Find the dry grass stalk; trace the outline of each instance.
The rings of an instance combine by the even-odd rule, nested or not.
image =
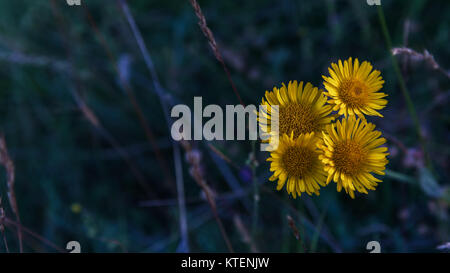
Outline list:
[[[426,63],[434,69],[439,71],[443,74],[448,78],[450,78],[450,72],[442,68],[436,61],[433,55],[430,54],[428,50],[425,49],[423,53],[420,53],[410,48],[404,47],[399,47],[397,48],[392,48],[392,54],[395,55],[403,55],[409,57],[411,61],[422,61]]]
[[[75,99],[79,109],[87,120],[96,128],[100,128],[102,127],[98,118],[82,98],[79,93],[74,91],[72,94],[74,98]]]
[[[212,32],[207,25],[206,19],[200,7],[200,6],[196,0],[189,0],[194,9],[196,15],[199,20],[198,24],[199,24],[200,28],[207,39],[210,46],[216,59],[220,62],[223,68],[232,87],[233,91],[238,99],[241,105],[245,105],[244,104],[237,90],[226,65],[220,52],[219,48]]]
[[[212,32],[208,26],[207,25],[206,19],[202,12],[201,8],[197,1],[195,0],[190,0],[190,2],[194,9],[196,15],[199,20],[199,22],[198,23],[203,33],[208,40],[208,42],[216,58],[219,62],[223,62],[223,59],[221,54],[218,48],[216,41]]]
[[[213,145],[214,144],[208,143],[207,145],[209,149],[213,152],[223,160],[229,164],[229,165],[237,170],[238,170],[242,169],[237,165],[226,155]]]
[[[190,166],[189,172],[196,182],[200,187],[204,193],[207,201],[210,206],[212,212],[219,227],[228,249],[230,252],[234,252],[231,243],[221,220],[218,215],[216,202],[215,197],[213,191],[206,182],[205,177],[204,179],[203,169],[201,165],[201,152],[198,150],[193,148],[190,142],[182,140],[181,143],[186,152],[186,159]]]
[[[43,67],[50,67],[55,70],[58,71],[68,72],[72,72],[72,67],[68,63],[59,60],[55,60],[45,56],[35,56],[27,55],[17,51],[9,52],[4,52],[0,51],[0,60],[20,65],[27,65]]]
[[[233,166],[235,166],[232,164],[234,164],[230,158],[229,158],[219,150],[213,145],[210,143],[207,144],[208,146],[211,150],[212,151],[221,158],[229,164]]]
[[[247,243],[250,247],[251,252],[256,253],[260,252],[259,251],[255,244],[252,241],[250,234],[248,230],[245,226],[240,216],[236,214],[233,219],[235,225],[237,230],[241,236],[243,241],[243,242]]]
[[[52,242],[48,240],[42,236],[23,226],[19,223],[10,219],[7,217],[5,217],[4,222],[5,225],[13,231],[17,231],[14,229],[21,229],[24,233],[24,234],[28,235],[33,238],[42,243],[61,253],[66,253],[67,251],[61,248]]]
[[[4,166],[6,170],[6,174],[8,193],[8,197],[11,208],[16,218],[16,220],[19,224],[21,223],[20,218],[19,210],[18,208],[17,201],[14,188],[15,182],[15,169],[14,164],[10,157],[8,152],[4,135],[0,133],[0,164]],[[23,251],[22,234],[20,224],[18,227],[18,233],[19,247],[21,254]]]
[[[76,102],[78,107],[84,116],[95,129],[99,132],[101,136],[105,138],[109,143],[117,152],[121,156],[128,166],[130,170],[137,180],[137,181],[142,187],[144,189],[148,196],[153,197],[155,196],[154,192],[151,189],[145,177],[139,169],[135,166],[128,153],[123,149],[119,143],[103,126],[95,114],[92,110],[86,103],[81,96],[77,91],[73,91],[72,94]]]
[[[6,238],[4,225],[5,219],[5,212],[2,205],[2,199],[0,196],[0,232],[2,235],[6,251],[7,252],[9,253],[9,250]]]
[[[294,221],[290,215],[287,215],[288,224],[292,231],[293,231],[294,236],[298,241],[300,238],[300,234],[298,228],[296,226]]]
[[[300,237],[300,233],[299,230],[296,225],[293,219],[290,215],[287,215],[288,226],[290,227],[292,231],[294,236],[301,244],[301,245],[306,252],[305,244],[304,246],[304,244]]]

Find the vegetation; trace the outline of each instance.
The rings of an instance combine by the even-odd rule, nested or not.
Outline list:
[[[0,232],[0,252],[64,252],[68,241],[80,241],[82,252],[228,252],[365,252],[368,241],[380,241],[382,252],[438,252],[438,247],[450,241],[449,135],[450,49],[450,4],[444,0],[381,1],[381,6],[370,6],[360,0],[318,0],[200,1],[156,0],[81,0],[81,6],[70,6],[64,1],[49,0],[45,1],[0,1],[0,130],[6,142],[0,141]],[[276,183],[270,181],[268,154],[259,151],[257,143],[251,141],[173,142],[170,135],[170,108],[177,103],[192,105],[194,96],[203,96],[203,104],[259,104],[266,91],[291,80],[306,81],[324,89],[322,75],[327,75],[330,63],[350,57],[370,61],[386,80],[381,92],[388,94],[388,105],[381,112],[385,118],[371,118],[386,139],[389,151],[387,171],[376,191],[350,197],[343,191],[337,194],[335,182],[321,189],[320,196],[302,195],[293,200],[285,190],[275,191]]]

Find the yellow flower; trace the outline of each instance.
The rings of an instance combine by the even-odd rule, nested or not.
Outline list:
[[[272,112],[277,110],[270,107],[278,104],[279,126],[279,136],[285,134],[290,135],[293,131],[295,139],[301,134],[314,132],[318,133],[335,118],[329,115],[332,111],[331,105],[326,104],[328,98],[316,87],[309,82],[303,87],[303,82],[297,83],[297,81],[290,81],[287,87],[283,82],[281,88],[274,87],[272,92],[266,91],[265,95],[266,101],[263,97],[261,105],[267,106],[267,111],[263,111],[262,114],[267,121],[261,120],[261,115],[258,119],[261,129],[266,133],[270,132],[270,128]]]
[[[286,189],[288,193],[293,195],[293,197],[300,196],[303,191],[310,195],[314,193],[319,196],[319,186],[325,186],[326,174],[323,163],[319,159],[319,149],[317,149],[317,145],[320,138],[314,136],[314,133],[305,134],[301,134],[295,139],[293,132],[289,136],[285,134],[281,136],[277,150],[271,153],[267,161],[271,161],[270,170],[274,173],[268,180],[273,181],[278,180],[277,190],[281,190],[287,181]]]
[[[375,125],[359,118],[357,120],[355,116],[351,116],[333,124],[328,125],[323,133],[323,139],[317,146],[323,151],[319,157],[325,165],[325,170],[328,174],[327,180],[327,184],[332,180],[336,183],[338,192],[343,188],[353,199],[355,189],[359,192],[367,194],[367,190],[374,190],[377,185],[381,180],[374,177],[372,173],[380,175],[384,175],[385,165],[389,162],[386,158],[387,154],[387,147],[379,147],[387,141],[383,138],[380,138],[381,132],[375,130]]]
[[[369,62],[365,61],[360,65],[357,58],[353,64],[351,57],[343,63],[339,59],[338,64],[332,63],[331,66],[328,70],[331,77],[323,76],[325,89],[329,92],[324,93],[332,99],[328,102],[334,105],[333,110],[338,111],[340,115],[344,114],[347,118],[348,115],[357,115],[362,118],[366,115],[378,116],[383,117],[378,111],[386,106],[387,100],[382,98],[387,96],[385,93],[377,92],[383,87],[384,81],[380,75],[380,71],[376,70],[372,70],[372,66]]]

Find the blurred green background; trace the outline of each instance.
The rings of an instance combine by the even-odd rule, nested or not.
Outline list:
[[[128,4],[150,54],[164,94],[160,97],[120,4],[109,0],[81,0],[81,6],[68,6],[64,0],[0,0],[0,127],[15,165],[15,193],[23,227],[24,252],[47,252],[64,251],[68,241],[79,241],[83,252],[228,252],[223,236],[202,190],[189,173],[190,165],[185,159],[187,151],[171,141],[166,112],[172,104],[182,103],[192,105],[194,96],[203,96],[203,104],[239,104],[221,65],[215,58],[200,28],[193,8],[187,0],[161,1],[129,0]],[[342,192],[337,194],[334,182],[322,189],[320,197],[303,195],[295,200],[288,197],[285,191],[276,192],[274,183],[268,181],[269,174],[266,154],[253,149],[250,141],[191,142],[194,155],[200,155],[201,171],[217,202],[217,212],[235,252],[366,252],[367,241],[380,241],[382,252],[438,252],[436,247],[450,241],[449,210],[449,129],[450,1],[380,1],[393,47],[408,47],[422,54],[426,49],[442,68],[436,69],[420,56],[391,56],[382,27],[379,7],[367,5],[366,0],[270,0],[252,1],[199,1],[209,26],[214,34],[233,81],[245,104],[258,104],[265,91],[290,80],[304,80],[323,88],[321,75],[326,73],[330,63],[350,56],[369,61],[382,72],[389,104],[382,112],[385,118],[369,118],[387,138],[390,154],[387,174],[377,190],[352,200]],[[15,216],[8,201],[6,175],[3,166],[0,173],[0,194],[7,219],[4,234],[11,252],[19,252]],[[177,194],[174,155],[181,155],[186,215],[180,215]],[[399,83],[402,78],[417,113],[424,145],[420,141]],[[179,221],[185,218],[189,236],[182,236]],[[255,190],[260,195],[256,212],[254,206]],[[6,252],[5,245],[0,243],[0,252]]]

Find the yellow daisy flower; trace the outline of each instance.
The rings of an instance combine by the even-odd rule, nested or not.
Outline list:
[[[355,189],[359,192],[367,194],[367,190],[374,190],[377,185],[381,180],[374,177],[372,173],[380,175],[384,175],[385,165],[389,162],[386,158],[387,154],[387,147],[379,147],[386,142],[386,138],[380,138],[381,132],[375,130],[375,125],[354,116],[351,116],[342,120],[327,126],[325,131],[322,133],[323,139],[317,146],[323,151],[319,158],[325,165],[325,170],[328,174],[327,180],[327,184],[332,180],[336,183],[338,192],[343,188],[353,199]]]
[[[311,195],[314,193],[319,196],[319,186],[325,186],[326,174],[323,163],[319,159],[319,149],[317,149],[317,145],[320,138],[314,136],[314,133],[305,134],[301,134],[295,139],[293,131],[289,136],[285,134],[280,137],[278,149],[271,153],[267,161],[271,161],[270,170],[274,173],[268,180],[273,181],[278,180],[277,190],[281,190],[286,183],[286,191],[295,198],[305,192]]]
[[[343,63],[339,59],[338,64],[332,63],[328,70],[331,77],[323,76],[325,89],[328,91],[324,93],[332,99],[328,103],[334,104],[333,111],[339,111],[340,115],[344,114],[347,118],[348,115],[357,115],[362,118],[366,115],[378,116],[383,117],[378,111],[386,106],[387,100],[382,98],[387,96],[385,93],[377,92],[383,87],[384,81],[380,75],[380,71],[376,70],[372,70],[372,65],[365,60],[361,65],[356,58],[353,64],[351,57]]]
[[[274,87],[272,92],[266,91],[265,95],[266,101],[263,97],[261,105],[267,106],[267,111],[261,111],[266,121],[261,120],[261,117],[257,117],[262,131],[269,134],[271,121],[272,112],[277,110],[270,107],[278,104],[279,126],[279,136],[285,134],[290,135],[293,131],[295,139],[301,134],[314,132],[318,133],[335,118],[331,116],[332,106],[327,104],[327,97],[321,93],[323,92],[309,82],[304,86],[303,82],[297,83],[297,81],[290,81],[287,87],[283,82],[281,88]]]

